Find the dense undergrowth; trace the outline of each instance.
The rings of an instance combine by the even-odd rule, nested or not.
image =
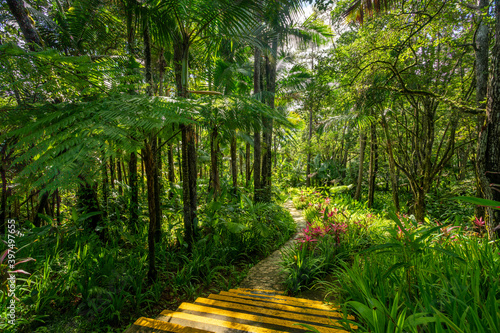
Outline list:
[[[104,231],[106,241],[94,233],[83,231],[84,218],[75,211],[73,216],[65,216],[62,225],[53,222],[37,229],[29,223],[19,223],[18,228],[25,236],[18,238],[17,261],[22,257],[33,257],[36,261],[22,263],[22,268],[32,274],[27,276],[18,273],[16,295],[20,301],[16,303],[17,332],[109,332],[120,332],[140,315],[149,315],[155,316],[164,309],[176,309],[181,302],[193,300],[197,297],[236,287],[246,275],[249,267],[288,240],[295,229],[290,213],[276,203],[254,204],[243,193],[236,197],[228,195],[218,201],[207,200],[199,209],[199,235],[192,252],[188,253],[183,237],[182,206],[175,196],[170,200],[165,199],[163,232],[161,241],[157,243],[156,254],[159,280],[152,284],[147,283],[147,225],[144,215],[138,235],[128,231],[129,221],[119,213],[126,210],[121,197],[117,196],[110,206],[116,214],[109,214]],[[9,300],[6,293],[0,293],[0,331],[5,332],[12,330],[7,321]],[[6,288],[6,280],[2,278],[2,289]],[[2,265],[2,275],[8,267]]]
[[[296,247],[284,256],[284,265],[288,273],[287,288],[293,294],[316,283],[325,288],[330,300],[341,307],[345,315],[352,314],[357,318],[355,322],[348,320],[347,315],[341,323],[344,329],[355,332],[349,324],[358,325],[358,332],[500,332],[500,254],[497,244],[487,241],[483,221],[455,214],[442,221],[426,219],[426,223],[417,223],[413,216],[397,215],[389,212],[377,213],[341,194],[331,194],[324,190],[295,190],[294,203],[297,208],[301,208],[308,223],[301,240]]]

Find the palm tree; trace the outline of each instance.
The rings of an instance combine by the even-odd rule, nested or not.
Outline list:
[[[254,24],[253,12],[258,9],[260,1],[241,0],[237,1],[221,0],[212,1],[208,0],[193,0],[182,2],[170,0],[162,0],[157,7],[158,12],[154,19],[156,32],[159,39],[172,40],[174,52],[174,64],[176,77],[177,93],[180,98],[189,98],[189,64],[190,48],[194,45],[203,41],[203,39],[236,36],[243,38],[245,34]],[[190,251],[195,238],[197,218],[197,177],[196,164],[195,129],[194,124],[190,122],[181,125],[182,141],[182,163],[185,237]]]

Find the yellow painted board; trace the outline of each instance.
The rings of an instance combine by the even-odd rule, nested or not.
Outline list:
[[[206,333],[207,331],[197,329],[189,327],[185,327],[177,324],[169,323],[148,318],[141,317],[133,324],[142,327],[146,327],[163,332],[190,333]]]
[[[258,333],[275,333],[279,331],[277,331],[261,327],[254,326],[250,325],[237,323],[206,317],[191,314],[182,312],[176,312],[171,315],[173,319],[177,318],[183,320],[201,323],[209,325],[217,326],[223,328]]]
[[[250,312],[265,315],[283,318],[287,319],[292,318],[295,320],[308,322],[312,324],[318,323],[321,324],[331,325],[337,321],[333,316],[337,316],[337,320],[340,315],[336,313],[331,312],[332,318],[319,317],[303,314],[292,313],[284,311],[273,309],[262,308],[254,306],[240,304],[203,298],[199,298],[194,302],[205,304],[209,306],[214,306],[223,307],[229,310],[242,311]]]
[[[296,302],[300,302],[310,304],[324,305],[324,302],[300,298],[291,297],[282,295],[271,295],[259,294],[258,296],[268,297],[273,298],[285,300],[292,300]],[[253,295],[257,295],[249,292],[241,291],[240,291],[236,289],[230,289],[229,292],[237,293],[241,293]]]
[[[230,302],[245,303],[245,304],[271,308],[279,310],[295,312],[307,314],[312,315],[328,317],[333,315],[331,311],[319,310],[312,308],[307,308],[299,307],[287,304],[282,304],[265,302],[258,299],[254,299],[237,297],[233,297],[215,294],[210,294],[207,298],[218,300]]]
[[[253,289],[249,288],[239,288],[236,290],[243,291],[257,293],[272,293],[282,295],[284,295],[284,293],[283,291],[269,290]]]
[[[171,318],[170,314],[174,312],[175,311],[167,310],[163,310],[158,317],[154,318],[157,320],[163,321],[165,322],[169,322]]]
[[[182,303],[179,308],[181,310],[193,311],[215,315],[251,321],[253,322],[287,327],[295,329],[307,329],[300,326],[296,324],[298,323],[288,320],[280,319],[242,313],[214,308],[206,306],[199,305],[187,303]],[[327,327],[319,326],[311,324],[312,327],[316,328],[319,332],[324,333],[332,333],[347,332],[344,330],[331,328]],[[173,313],[171,317],[175,318],[177,313]]]
[[[171,314],[175,312],[175,311],[168,310],[164,310],[159,314],[165,316],[169,316]]]
[[[289,305],[301,307],[312,308],[319,310],[326,311],[331,311],[336,309],[332,308],[324,304],[320,304],[306,303],[292,300],[288,300],[280,299],[273,297],[266,297],[263,295],[259,295],[259,297],[255,297],[256,295],[234,292],[229,292],[221,291],[219,295],[231,297],[235,297],[247,299],[272,302],[281,304],[285,305]]]

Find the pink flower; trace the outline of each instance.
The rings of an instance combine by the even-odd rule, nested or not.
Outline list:
[[[315,242],[318,240],[311,237],[313,236],[307,235],[305,235],[304,238],[300,239],[298,242],[302,243],[306,243]]]
[[[477,216],[474,221],[474,224],[479,228],[483,227],[485,225],[485,221],[484,221],[481,216],[478,220]]]
[[[315,227],[317,228],[313,228],[312,233],[315,234],[321,234],[322,230],[321,231],[321,227]]]

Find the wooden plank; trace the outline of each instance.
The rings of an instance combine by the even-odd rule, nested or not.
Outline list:
[[[327,312],[328,311],[337,310],[324,304],[315,304],[311,303],[311,304],[298,301],[290,300],[279,299],[275,297],[268,297],[264,295],[259,295],[234,292],[229,292],[222,291],[219,293],[223,296],[234,297],[262,301],[271,302],[280,304],[285,305],[289,305],[306,308],[310,308]]]
[[[264,293],[279,295],[283,295],[286,293],[282,291],[270,290],[253,289],[249,288],[237,288],[236,290],[248,292],[259,294]]]
[[[289,320],[281,319],[243,313],[215,308],[195,304],[183,303],[180,306],[178,311],[193,311],[205,314],[209,314],[223,317],[225,318],[220,320],[231,321],[235,319],[239,319],[250,322],[249,325],[258,325],[267,324],[277,326],[287,327],[295,330],[299,329],[304,330],[309,330],[301,326],[297,325],[297,323]],[[315,328],[322,333],[338,333],[340,332],[345,333],[345,330],[336,329],[312,324],[310,326]],[[172,314],[173,319],[177,313]]]
[[[242,331],[246,332],[263,333],[276,333],[277,331],[268,329],[263,327],[259,327],[245,324],[237,323],[229,321],[206,317],[183,312],[176,312],[172,314],[171,313],[172,319],[170,320],[201,329],[206,329],[218,333],[235,332]]]
[[[258,296],[274,298],[282,300],[288,300],[296,302],[319,305],[324,305],[324,302],[320,301],[305,299],[301,298],[289,297],[291,296],[277,295],[270,296],[263,294],[259,294]],[[229,292],[236,293],[241,293],[251,295],[256,295],[249,292],[241,291],[237,289],[230,289]]]
[[[163,310],[158,317],[154,318],[157,320],[163,321],[165,322],[169,322],[171,318],[170,314],[171,314],[175,311],[167,310]]]
[[[208,333],[208,331],[198,329],[190,327],[187,327],[176,324],[166,322],[148,318],[140,317],[134,324],[139,330],[133,332],[160,332],[183,333]]]
[[[319,310],[312,308],[307,308],[301,307],[285,304],[275,303],[259,299],[255,299],[239,297],[233,297],[215,294],[211,294],[207,298],[218,300],[237,303],[251,305],[276,309],[280,310],[306,314],[311,315],[319,316],[327,318],[332,316],[332,311]],[[352,316],[348,319],[355,319]]]
[[[316,324],[333,325],[336,321],[336,319],[341,319],[341,315],[337,313],[332,312],[330,318],[321,317],[315,316],[311,316],[306,314],[292,313],[275,309],[262,308],[260,307],[235,303],[204,298],[197,298],[194,304],[199,303],[204,305],[221,307],[232,310],[239,311],[243,311],[251,313],[257,315],[261,314],[262,315],[283,318],[293,318],[293,320],[301,321],[306,322],[309,324]]]

